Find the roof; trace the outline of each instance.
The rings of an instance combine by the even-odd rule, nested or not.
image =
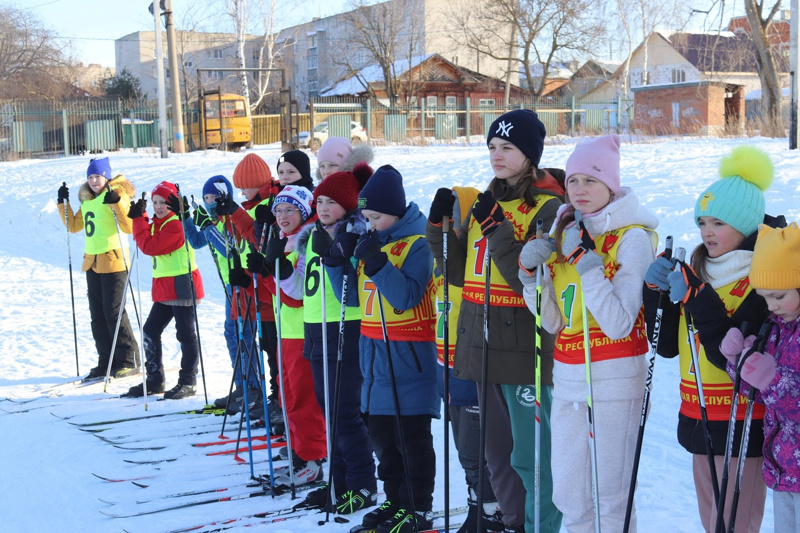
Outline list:
[[[736,34],[726,31],[718,33],[702,33],[674,32],[667,39],[671,46],[696,68],[702,72],[757,72],[758,68],[754,44],[751,38],[745,34]]]

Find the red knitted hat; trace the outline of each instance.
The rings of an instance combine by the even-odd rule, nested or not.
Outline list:
[[[161,197],[166,200],[172,195],[178,196],[177,190],[176,186],[172,183],[166,181],[162,181],[154,187],[151,193],[151,198],[156,195]]]
[[[234,186],[240,189],[253,188],[259,188],[272,180],[272,174],[267,164],[261,157],[254,153],[248,153],[235,168],[233,176],[233,182]]]
[[[314,191],[314,200],[316,201],[319,196],[325,196],[331,198],[339,204],[348,212],[352,211],[358,207],[358,197],[360,192],[364,185],[373,173],[373,169],[365,162],[358,162],[352,171],[345,171],[337,172],[328,176],[318,185]]]

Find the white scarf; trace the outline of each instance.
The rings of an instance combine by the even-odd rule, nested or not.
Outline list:
[[[746,277],[749,273],[753,252],[745,250],[735,250],[716,258],[708,258],[706,265],[706,272],[709,279],[706,281],[716,290],[729,284]]]

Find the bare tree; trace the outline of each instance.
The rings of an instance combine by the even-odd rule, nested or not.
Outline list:
[[[606,30],[606,24],[601,3],[590,0],[496,0],[478,3],[463,0],[452,5],[450,17],[458,31],[453,33],[452,38],[457,44],[497,60],[510,62],[509,70],[520,66],[533,96],[541,96],[545,89],[547,79],[559,59],[565,59],[576,54],[593,53],[593,49]]]
[[[424,6],[419,0],[394,0],[373,5],[368,5],[368,0],[351,0],[349,7],[351,11],[345,14],[345,23],[349,28],[348,45],[343,54],[338,54],[337,64],[344,67],[347,75],[357,75],[363,65],[354,64],[350,58],[358,56],[358,52],[364,52],[382,71],[384,86],[391,107],[397,106],[399,95],[404,95],[407,99],[413,91],[411,81],[401,79],[402,74],[412,66],[413,58],[419,55],[422,35]],[[361,82],[374,97],[374,90],[368,81],[362,78]]]
[[[233,22],[236,45],[236,56],[238,64],[238,68],[247,68],[246,59],[245,46],[247,38],[247,31],[249,16],[249,10],[247,0],[226,0],[226,4],[227,12]],[[241,92],[250,107],[250,94],[248,77],[246,71],[241,71],[239,76],[241,83]]]
[[[745,9],[756,51],[756,56],[762,91],[761,110],[767,131],[761,133],[771,136],[784,136],[784,129],[781,114],[782,88],[776,65],[775,59],[768,35],[770,26],[780,9],[781,4],[780,0],[776,0],[774,4],[765,15],[766,0],[745,0]]]

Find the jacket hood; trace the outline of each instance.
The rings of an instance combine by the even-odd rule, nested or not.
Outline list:
[[[135,193],[135,187],[123,174],[119,174],[108,182],[111,188],[117,192],[126,194],[129,198],[133,198]],[[89,186],[87,181],[80,186],[78,195],[80,202],[82,202],[94,199],[96,196]]]
[[[600,211],[584,217],[584,224],[591,235],[595,236],[630,225],[639,225],[649,229],[655,229],[658,225],[658,219],[654,213],[642,206],[632,189],[622,186],[617,193],[615,199]],[[565,215],[573,213],[574,209],[571,204],[560,205],[556,218],[556,223]],[[574,225],[573,221],[568,227]]]
[[[407,207],[404,215],[394,225],[387,229],[379,232],[381,242],[385,244],[402,238],[414,235],[425,235],[425,231],[427,219],[422,213],[419,208],[414,202],[410,202]]]
[[[340,168],[339,171],[352,171],[357,163],[363,161],[369,164],[374,160],[374,153],[371,146],[365,143],[362,143],[354,146],[351,154]],[[322,177],[318,167],[315,175],[318,182],[322,182]]]

